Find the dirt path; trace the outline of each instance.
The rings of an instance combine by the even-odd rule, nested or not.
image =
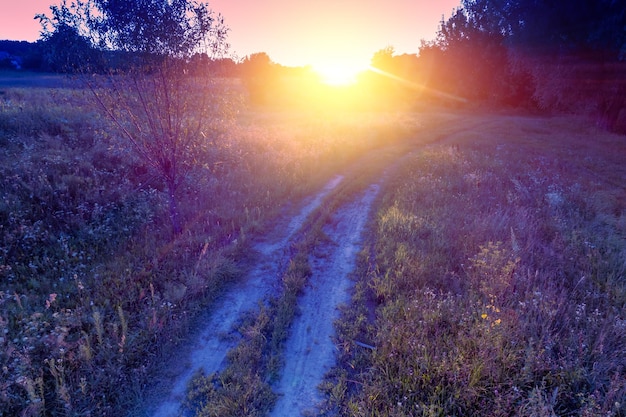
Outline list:
[[[180,415],[181,402],[184,401],[187,384],[198,370],[203,369],[206,375],[222,370],[228,350],[236,346],[238,340],[230,336],[234,333],[233,328],[242,314],[255,308],[259,302],[274,291],[280,278],[281,268],[287,261],[289,244],[310,214],[319,207],[325,197],[342,181],[343,177],[337,175],[325,187],[306,204],[296,216],[291,219],[286,227],[277,227],[278,232],[274,237],[255,245],[255,250],[260,253],[259,262],[245,280],[232,288],[221,297],[202,332],[196,336],[188,358],[182,361],[184,369],[169,378],[173,381],[170,391],[149,415],[156,417],[171,417]]]
[[[332,242],[316,247],[310,259],[313,273],[303,295],[298,301],[299,314],[291,327],[284,354],[285,364],[279,381],[272,387],[279,397],[271,413],[271,417],[290,417],[317,415],[323,398],[317,387],[335,362],[335,348],[332,338],[335,333],[334,322],[339,316],[337,307],[348,302],[352,283],[350,276],[354,268],[356,255],[361,245],[361,235],[369,216],[370,208],[378,193],[379,185],[373,184],[354,200],[335,212],[324,230]],[[241,341],[235,327],[244,314],[255,309],[262,300],[267,299],[279,290],[281,276],[289,260],[291,244],[299,238],[308,217],[324,203],[324,199],[343,181],[343,176],[336,176],[321,191],[310,199],[297,215],[276,225],[274,233],[254,245],[259,261],[241,283],[230,288],[220,299],[200,332],[178,360],[172,360],[178,366],[163,379],[172,382],[167,388],[159,391],[166,393],[139,415],[143,416],[164,417],[180,416],[188,382],[201,369],[208,375],[222,370],[226,364],[226,355]],[[382,161],[373,160],[373,165],[382,169],[377,181],[383,181],[387,172],[413,153],[393,148],[387,153],[378,153]],[[443,130],[435,142],[449,140],[459,128]]]
[[[351,283],[350,275],[354,268],[356,255],[360,248],[362,231],[368,218],[370,207],[379,190],[378,185],[372,185],[357,199],[335,213],[331,221],[324,229],[333,243],[317,249],[312,261],[313,273],[304,294],[300,299],[298,304],[301,312],[292,326],[291,333],[286,345],[285,356],[285,366],[280,382],[275,388],[279,398],[271,415],[275,417],[294,417],[300,415],[317,415],[322,398],[317,388],[326,373],[333,366],[335,358],[335,347],[331,338],[335,334],[334,322],[338,317],[337,306],[348,302]]]

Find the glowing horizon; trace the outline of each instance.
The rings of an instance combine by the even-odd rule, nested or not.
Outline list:
[[[255,53],[264,52],[276,63],[286,66],[312,66],[324,73],[335,72],[329,67],[347,68],[336,72],[355,72],[358,66],[365,67],[376,52],[388,46],[393,46],[397,53],[418,53],[421,39],[430,40],[434,38],[442,17],[449,16],[454,8],[459,6],[461,0],[444,0],[436,2],[429,0],[348,0],[340,2],[321,0],[317,2],[294,2],[290,0],[211,0],[208,6],[215,12],[221,14],[230,30],[228,38],[234,58],[243,58]],[[48,14],[50,4],[59,4],[61,0],[22,0],[18,3],[3,2],[0,6],[0,39],[35,41],[39,38],[40,26],[33,16],[38,13]]]
[[[369,60],[361,58],[357,56],[346,56],[338,57],[336,56],[318,60],[320,61],[311,65],[312,69],[321,76],[321,81],[326,84],[339,86],[353,84],[357,82],[358,75],[369,68]]]

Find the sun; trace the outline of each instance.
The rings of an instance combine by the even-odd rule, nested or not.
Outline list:
[[[359,74],[367,69],[367,66],[355,63],[339,62],[327,62],[313,65],[314,70],[320,77],[323,83],[333,86],[347,86],[356,83]]]

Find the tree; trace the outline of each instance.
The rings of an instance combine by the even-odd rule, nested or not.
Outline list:
[[[51,6],[51,16],[39,15],[45,38],[52,39],[70,30],[81,39],[86,39],[105,63],[106,73],[95,76],[97,69],[88,61],[80,62],[80,72],[96,103],[113,124],[126,145],[161,178],[169,199],[169,215],[173,231],[177,234],[182,231],[180,215],[178,191],[192,169],[207,163],[220,138],[219,123],[224,113],[223,98],[218,92],[211,77],[187,73],[187,63],[195,53],[206,53],[214,57],[223,55],[227,50],[226,36],[228,31],[221,16],[217,16],[203,3],[192,0],[99,0],[73,1],[70,5],[64,0],[59,6]],[[114,64],[114,58],[124,62]]]
[[[506,52],[503,46],[504,31],[491,29],[492,24],[483,18],[479,18],[462,7],[456,10],[448,20],[441,23],[434,46],[441,50],[439,66],[442,72],[437,77],[440,84],[438,88],[472,100],[486,100],[499,102],[503,100],[503,87],[506,83],[507,72],[506,67]]]
[[[542,0],[533,8],[521,7],[523,25],[513,39],[512,44],[523,51],[532,51],[534,55],[530,67],[536,81],[535,98],[542,107],[580,111],[594,115],[600,126],[612,130],[626,132],[623,115],[626,110],[626,10],[623,3],[609,0],[586,0],[574,2]]]
[[[517,103],[532,102],[544,110],[565,110],[597,114],[599,123],[613,130],[626,113],[626,62],[626,9],[622,3],[614,0],[582,0],[573,2],[565,0],[462,0],[462,5],[447,21],[442,22],[435,46],[443,53],[438,55],[449,73],[447,84],[454,85],[456,90],[467,97],[482,98],[495,94],[500,102]]]
[[[68,73],[74,73],[81,70],[87,62],[94,69],[99,67],[97,63],[98,59],[98,55],[91,45],[89,40],[79,35],[76,29],[67,25],[59,25],[53,33],[46,34],[41,45],[42,57],[41,69],[45,71]]]
[[[626,9],[622,3],[614,0],[581,0],[573,2],[566,0],[462,0],[462,7],[464,12],[480,30],[493,34],[500,34],[504,36],[508,45],[550,53],[586,49],[603,49],[614,54],[626,46],[626,30],[623,26],[626,22]]]

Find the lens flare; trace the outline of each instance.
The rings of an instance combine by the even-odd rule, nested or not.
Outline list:
[[[353,84],[357,82],[357,78],[360,73],[367,69],[367,66],[361,65],[356,63],[338,62],[329,62],[327,63],[316,64],[312,66],[314,70],[319,75],[323,83],[334,86],[344,86]]]

